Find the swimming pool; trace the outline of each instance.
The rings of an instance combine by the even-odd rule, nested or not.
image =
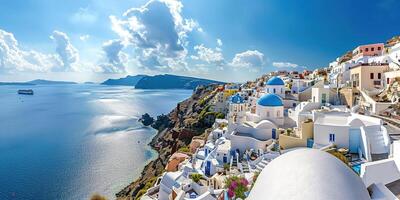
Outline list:
[[[357,174],[360,174],[361,164],[356,164],[358,165],[353,165],[352,168]]]

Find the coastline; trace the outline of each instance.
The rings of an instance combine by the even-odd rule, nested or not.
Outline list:
[[[124,188],[119,192],[115,194],[117,200],[133,200],[137,195],[139,196],[143,193],[142,189],[146,187],[146,183],[151,186],[155,179],[163,173],[166,165],[170,156],[174,153],[181,147],[188,145],[193,137],[203,134],[208,127],[203,124],[199,121],[199,112],[207,107],[208,102],[213,98],[216,85],[209,85],[211,86],[197,88],[190,97],[183,101],[178,103],[176,107],[168,114],[166,115],[170,120],[169,125],[164,124],[156,130],[158,131],[149,144],[158,154],[157,158],[149,162],[143,169],[139,177]],[[200,100],[206,103],[199,103]]]

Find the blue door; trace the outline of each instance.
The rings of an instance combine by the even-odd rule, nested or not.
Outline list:
[[[205,170],[205,174],[208,176],[210,176],[211,162],[212,161],[207,161],[206,163]]]
[[[360,129],[350,129],[349,132],[349,149],[350,153],[358,153],[358,149],[360,146]]]
[[[227,163],[227,157],[225,155],[223,158],[223,163]]]
[[[313,139],[309,138],[308,140],[307,138],[307,146],[308,148],[312,148],[313,147],[313,143],[314,143]]]
[[[276,129],[272,129],[272,138],[275,139],[276,139]]]

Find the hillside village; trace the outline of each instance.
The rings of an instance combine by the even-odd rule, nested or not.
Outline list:
[[[214,87],[212,93],[200,100],[200,104],[208,104],[207,110],[211,127],[200,136],[191,137],[188,145],[172,151],[162,173],[138,195],[132,196],[144,200],[173,200],[194,199],[199,200],[232,199],[400,199],[400,144],[395,135],[400,133],[400,37],[395,37],[385,43],[361,45],[330,63],[328,67],[317,69],[313,71],[279,71],[268,73],[254,81],[243,84],[227,84]],[[163,142],[156,139],[154,144],[162,147]],[[199,113],[204,117],[207,113]]]

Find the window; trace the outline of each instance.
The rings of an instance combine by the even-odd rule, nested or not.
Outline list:
[[[280,117],[280,111],[277,111],[277,117]]]
[[[378,50],[381,50],[381,47],[378,47]]]
[[[381,73],[378,73],[378,79],[381,79]]]
[[[387,78],[387,84],[390,84],[390,80],[391,79]]]
[[[276,93],[276,89],[274,87],[273,92],[274,93]]]
[[[367,48],[365,48],[365,52],[368,52],[369,49]]]
[[[267,93],[269,93],[269,88],[267,88]]]
[[[329,134],[329,142],[335,142],[335,134]]]
[[[372,46],[371,51],[374,51],[374,47],[373,48]]]
[[[374,73],[370,73],[370,79],[374,79]]]

